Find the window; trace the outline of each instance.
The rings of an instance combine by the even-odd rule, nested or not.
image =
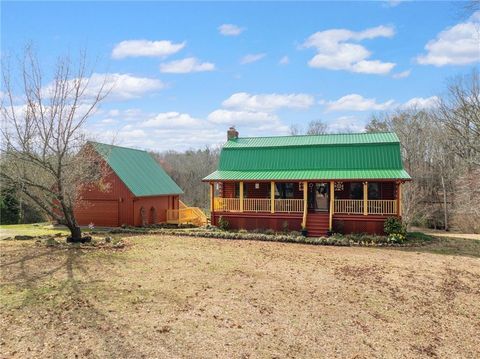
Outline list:
[[[234,194],[235,198],[240,198],[240,182],[235,182],[234,185],[235,185]],[[247,198],[248,196],[248,187],[244,181],[243,188],[243,192],[244,198]]]
[[[375,200],[380,199],[380,183],[376,182],[370,182],[372,183],[368,183],[368,199]]]
[[[363,184],[360,182],[351,182],[350,185],[350,199],[363,199]]]
[[[276,183],[276,185],[275,198],[280,199],[289,199],[294,198],[294,192],[295,184],[293,183]]]

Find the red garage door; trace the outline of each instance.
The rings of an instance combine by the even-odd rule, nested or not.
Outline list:
[[[77,208],[75,211],[76,218],[79,225],[88,225],[92,223],[96,226],[118,227],[119,215],[118,201],[114,200],[90,200],[82,204],[81,208]]]

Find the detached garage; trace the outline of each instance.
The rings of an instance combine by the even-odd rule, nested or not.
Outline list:
[[[92,147],[99,156],[99,159],[105,162],[109,170],[102,182],[102,189],[97,187],[87,187],[83,189],[79,202],[75,209],[75,217],[79,225],[89,225],[113,227],[122,225],[139,226],[166,222],[166,210],[179,210],[179,195],[184,193],[149,153],[145,151],[93,142],[89,142],[88,146]]]

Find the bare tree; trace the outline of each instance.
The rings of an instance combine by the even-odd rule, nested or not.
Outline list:
[[[327,133],[328,126],[323,122],[320,120],[314,120],[310,122],[309,122],[306,134],[309,135],[316,135],[323,134]]]
[[[456,78],[449,83],[446,95],[441,98],[436,115],[436,117],[445,127],[451,140],[449,143],[451,150],[468,164],[469,172],[475,167],[480,166],[480,88],[479,75],[478,71],[474,69],[469,75]]]
[[[295,136],[300,135],[302,131],[300,126],[297,124],[292,124],[289,128],[289,133],[291,136]]]
[[[450,193],[445,192],[451,190],[451,179],[444,177],[452,172],[446,167],[447,159],[441,161],[437,159],[443,159],[444,147],[437,135],[442,132],[437,130],[431,114],[427,111],[411,108],[399,110],[393,113],[386,113],[374,116],[366,127],[368,132],[378,132],[391,131],[396,133],[400,139],[402,155],[405,168],[413,178],[412,182],[406,184],[403,199],[403,217],[407,224],[427,225],[435,227],[443,227],[446,212],[445,199],[450,197]],[[442,192],[442,179],[443,178],[444,191]]]
[[[13,72],[8,63],[3,63],[2,70],[4,94],[1,102],[2,136],[2,182],[16,187],[25,197],[58,223],[65,225],[70,229],[72,242],[81,240],[81,230],[75,219],[74,208],[81,200],[79,194],[82,186],[99,183],[104,175],[101,162],[97,160],[95,154],[86,146],[85,123],[108,93],[105,87],[106,80],[92,87],[89,81],[92,73],[86,71],[86,55],[81,53],[80,60],[74,64],[68,56],[59,58],[53,70],[53,79],[48,84],[44,84],[44,75],[50,71],[42,69],[32,48],[28,45]]]

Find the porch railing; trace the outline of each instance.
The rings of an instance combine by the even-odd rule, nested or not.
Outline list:
[[[240,210],[240,199],[238,198],[228,198],[216,197],[214,201],[214,210],[216,211],[235,212],[239,212]]]
[[[364,212],[364,201],[362,200],[340,199],[335,199],[334,202],[334,213],[357,214],[363,214]]]
[[[393,214],[391,215],[397,214],[397,200],[367,200],[367,214],[377,214],[384,215]],[[364,209],[364,200],[339,199],[335,199],[334,204],[334,213],[353,214],[365,214]]]
[[[249,199],[244,199],[244,211],[255,212],[270,212],[271,210],[271,201],[270,199],[248,198]]]
[[[334,213],[349,214],[365,214],[364,200],[340,199],[334,199]],[[367,214],[389,215],[393,215],[397,214],[397,200],[367,200]],[[274,199],[274,213],[303,213],[304,205],[303,199]],[[243,201],[243,212],[271,212],[271,200],[263,198],[245,198]],[[240,212],[241,208],[239,198],[228,198],[214,197],[214,210],[221,212]]]
[[[275,202],[275,212],[289,213],[294,212],[303,212],[303,199],[276,199]]]
[[[382,214],[380,215],[389,214],[397,214],[397,200],[368,200],[368,203],[367,208],[368,214]]]
[[[167,223],[181,224],[188,223],[194,224],[199,226],[206,225],[208,221],[206,216],[200,208],[196,207],[185,207],[178,209],[170,209],[166,210],[166,219]]]
[[[299,213],[303,212],[303,199],[274,199],[274,212],[289,213]],[[243,202],[243,212],[271,212],[271,199],[259,198],[245,198]],[[240,212],[240,198],[228,198],[214,197],[214,210],[221,212]]]

